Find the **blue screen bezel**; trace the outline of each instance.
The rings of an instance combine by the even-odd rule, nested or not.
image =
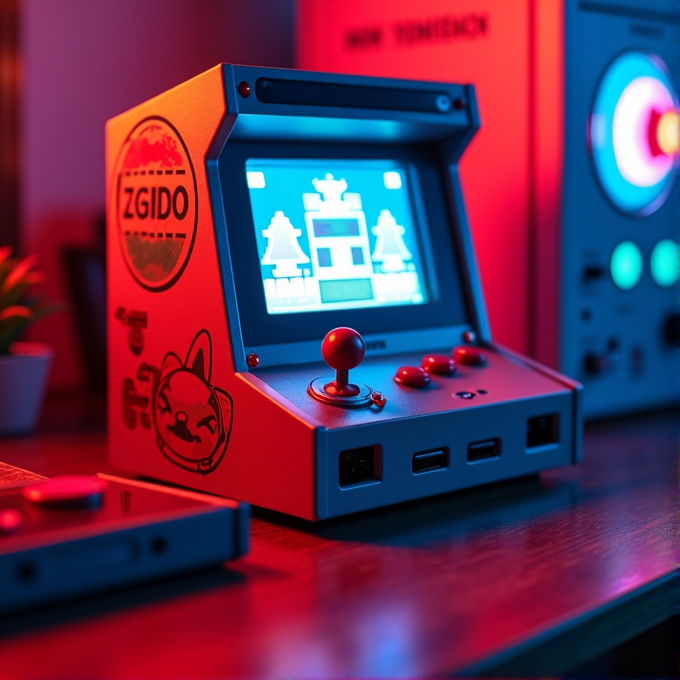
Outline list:
[[[231,140],[220,156],[219,167],[232,269],[244,347],[293,343],[323,338],[330,329],[339,326],[350,326],[365,335],[385,334],[390,332],[454,326],[469,323],[471,316],[464,290],[461,265],[458,260],[450,213],[438,150],[435,145],[340,144],[297,142],[262,142]],[[246,160],[257,159],[367,160],[384,159],[394,160],[409,168],[412,209],[422,259],[428,262],[424,275],[429,300],[426,304],[281,314],[268,314],[259,266],[257,245],[246,175]]]

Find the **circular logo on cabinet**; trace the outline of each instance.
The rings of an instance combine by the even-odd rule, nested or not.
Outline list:
[[[171,123],[161,117],[150,117],[137,124],[128,136],[120,152],[115,177],[115,219],[124,258],[129,270],[138,283],[148,290],[157,292],[168,289],[180,278],[189,260],[196,235],[198,212],[195,172],[187,149],[179,133]]]

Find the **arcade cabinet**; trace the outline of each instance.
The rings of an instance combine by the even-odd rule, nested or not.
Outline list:
[[[578,383],[493,343],[472,248],[458,172],[458,161],[480,125],[473,86],[335,75],[223,64],[109,121],[107,129],[109,296],[109,449],[112,464],[141,475],[241,500],[314,521],[578,462],[581,442],[581,391]]]
[[[298,50],[300,67],[324,71],[474,83],[479,93],[483,127],[461,163],[461,175],[494,335],[503,342],[583,382],[585,416],[597,417],[677,403],[680,393],[680,304],[678,149],[678,78],[680,74],[680,5],[674,0],[605,0],[599,3],[573,0],[425,0],[419,3],[395,0],[387,5],[377,0],[300,0]]]

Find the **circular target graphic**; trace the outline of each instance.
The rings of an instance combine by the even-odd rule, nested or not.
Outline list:
[[[652,213],[662,205],[671,188],[677,164],[678,148],[680,144],[679,103],[666,67],[658,57],[638,52],[627,52],[616,59],[608,68],[599,85],[590,121],[590,145],[597,174],[605,194],[615,206],[626,213],[643,216]]]

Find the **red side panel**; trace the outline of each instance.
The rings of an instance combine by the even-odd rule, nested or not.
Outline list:
[[[314,518],[314,467],[313,426],[234,372],[205,166],[206,153],[226,113],[221,67],[217,67],[107,123],[108,238],[109,440],[111,463],[121,468],[185,486],[232,497],[310,519]]]
[[[531,355],[547,365],[558,368],[559,362],[559,243],[561,228],[561,215],[564,144],[564,9],[562,0],[547,2],[532,0],[533,22],[532,120],[534,131],[532,137],[532,194],[533,210],[531,310]]]
[[[529,242],[529,33],[530,25],[529,0],[421,0],[417,2],[407,0],[300,0],[298,20],[298,65],[304,69],[429,80],[473,83],[477,88],[482,128],[461,160],[462,181],[494,339],[524,353],[528,352]]]

